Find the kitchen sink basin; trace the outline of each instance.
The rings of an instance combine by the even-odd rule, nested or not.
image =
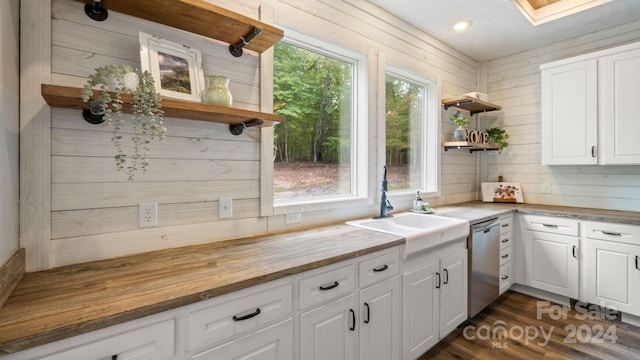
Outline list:
[[[374,219],[370,218],[351,221],[347,221],[346,224],[357,227],[404,237],[406,239],[405,252],[405,257],[435,246],[454,240],[467,237],[469,233],[469,222],[465,220],[428,214],[429,215],[407,212],[404,213],[394,214],[393,217],[389,217],[380,219]]]

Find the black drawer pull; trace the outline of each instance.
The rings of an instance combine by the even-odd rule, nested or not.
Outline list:
[[[601,231],[603,234],[613,236],[622,236],[622,234],[618,232]]]
[[[640,270],[639,263],[639,258],[636,254],[635,259],[635,266],[637,270]]]
[[[234,315],[232,318],[234,321],[241,321],[249,319],[254,317],[260,314],[261,312],[261,311],[258,307],[255,311],[249,314],[241,316]]]
[[[366,312],[367,316],[365,320],[364,321],[365,324],[368,324],[370,321],[370,307],[368,303],[366,302],[365,301],[364,305],[366,308]]]
[[[118,356],[117,354],[115,355],[114,355],[110,358],[113,360],[117,360]]]
[[[447,268],[443,269],[445,276],[445,281],[444,279],[443,284],[448,284],[449,278],[448,274],[448,270],[446,269]]]
[[[356,322],[355,311],[352,309],[349,310],[352,316],[352,326],[348,329],[351,331],[355,331]]]
[[[577,247],[574,245],[572,248],[572,253],[573,257],[577,259],[577,253],[576,255],[577,250]]]
[[[509,257],[509,254],[505,254],[500,257],[504,259],[505,259]]]
[[[511,224],[508,223],[504,223],[506,224],[502,224],[501,227],[507,227]]]
[[[379,267],[373,268],[373,271],[376,272],[382,272],[390,268],[389,267],[389,266],[385,264],[386,265],[383,265]]]
[[[550,224],[541,224],[545,227],[557,229],[558,227],[558,225]]]
[[[505,243],[509,242],[509,239],[507,238],[500,241],[503,243]]]
[[[505,280],[506,280],[510,277],[507,275],[504,276],[500,279]]]
[[[335,288],[339,286],[339,282],[337,281],[336,280],[333,284],[329,285],[323,285],[318,288],[323,291],[328,290],[334,289]]]
[[[436,289],[439,289],[441,286],[441,282],[440,273],[436,272],[436,274],[435,274],[437,278],[436,287]],[[637,257],[636,259],[636,264],[637,262]]]

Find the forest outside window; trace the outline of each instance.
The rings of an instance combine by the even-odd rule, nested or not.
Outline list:
[[[358,176],[365,171],[367,158],[364,139],[360,140],[366,126],[358,124],[358,119],[366,120],[365,101],[359,100],[367,93],[363,90],[364,58],[347,50],[289,31],[286,39],[277,43],[274,48],[274,112],[285,116],[285,122],[274,127],[274,201],[275,205],[305,202],[318,202],[351,198],[366,194],[364,176]],[[362,151],[361,157],[356,155]]]
[[[435,82],[395,67],[387,66],[385,81],[385,154],[388,171],[389,190],[399,192],[410,192],[421,191],[434,194],[437,190],[437,145],[437,127],[438,117],[432,106],[436,101],[436,89]]]

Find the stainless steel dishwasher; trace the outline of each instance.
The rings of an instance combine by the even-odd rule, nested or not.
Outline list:
[[[498,219],[491,219],[471,226],[471,231],[468,241],[469,260],[468,313],[469,318],[474,316],[492,302],[499,297],[499,258],[500,236],[499,223]]]

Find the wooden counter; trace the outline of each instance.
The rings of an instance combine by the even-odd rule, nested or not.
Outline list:
[[[336,225],[306,231],[221,242],[166,250],[57,268],[51,270],[25,274],[0,311],[0,355],[15,352],[110,326],[182,306],[301,272],[405,243],[403,238],[344,225]],[[566,217],[592,221],[602,221],[640,225],[640,212],[619,211],[525,204],[506,204],[470,202],[435,208],[436,215],[456,217],[475,223],[513,211],[532,214]]]
[[[228,241],[173,249],[62,267],[46,271],[25,274],[0,311],[0,355],[18,351],[114,325],[238,290],[286,276],[366,254],[404,243],[404,238],[343,225],[339,225],[300,232]]]

